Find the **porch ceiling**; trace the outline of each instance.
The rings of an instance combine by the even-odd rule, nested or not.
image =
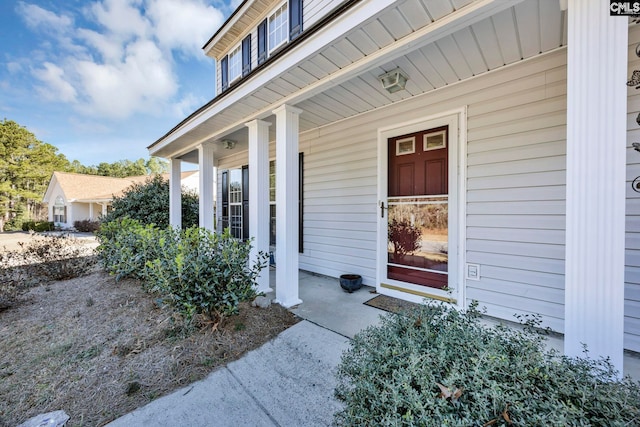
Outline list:
[[[451,31],[436,39],[415,37],[429,25],[436,25],[457,11],[481,2],[470,0],[407,0],[396,2],[372,19],[360,25],[278,76],[273,76],[270,81],[215,113],[162,149],[158,149],[155,155],[170,155],[202,141],[216,141],[227,138],[237,141],[236,150],[246,149],[247,133],[243,125],[247,121],[257,118],[271,120],[270,108],[296,98],[294,105],[304,111],[300,118],[300,131],[302,132],[378,108],[449,85],[566,45],[566,12],[560,11],[559,0],[528,0],[523,2],[511,1],[512,6]],[[378,76],[399,66],[410,76],[405,90],[390,94],[381,87]],[[228,150],[219,149],[219,156],[230,155]],[[275,138],[275,126],[270,126],[271,138]],[[295,94],[306,90],[307,94],[299,98]],[[411,37],[411,42],[394,48]],[[322,90],[308,90],[316,85]],[[347,69],[358,70],[348,74]],[[370,59],[378,54],[377,60]]]

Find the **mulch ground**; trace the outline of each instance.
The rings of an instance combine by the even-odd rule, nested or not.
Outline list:
[[[266,309],[255,308],[246,303],[241,306],[240,314],[226,319],[215,331],[208,327],[187,330],[174,322],[171,311],[142,290],[140,284],[131,280],[116,281],[102,272],[95,272],[90,275],[66,281],[54,282],[31,289],[18,304],[0,312],[0,426],[15,426],[38,414],[62,409],[71,417],[67,426],[100,426],[171,391],[203,378],[217,368],[260,346],[300,320],[278,304]]]

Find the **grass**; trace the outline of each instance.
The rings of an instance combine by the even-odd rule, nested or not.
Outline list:
[[[239,357],[246,352],[258,347],[298,321],[294,315],[278,305],[263,310],[243,303],[239,315],[228,318],[215,332],[208,329],[185,329],[175,322],[172,313],[143,291],[139,283],[129,280],[118,282],[101,271],[66,281],[51,282],[29,290],[15,306],[0,311],[0,426],[15,426],[38,414],[62,409],[71,417],[66,426],[99,426],[176,389],[203,378],[212,371]]]

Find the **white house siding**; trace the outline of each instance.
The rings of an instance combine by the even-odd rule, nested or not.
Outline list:
[[[467,106],[466,233],[464,262],[480,264],[481,280],[466,282],[466,301],[477,300],[489,315],[513,321],[515,314],[542,314],[545,326],[563,332],[564,298],[566,103],[566,50],[561,49],[403,102],[308,132],[300,136],[301,151],[305,152],[304,175],[304,253],[300,255],[300,268],[335,277],[346,272],[361,274],[366,284],[375,285],[377,215],[377,129]],[[640,128],[635,121],[640,109],[640,90],[630,89],[629,110],[626,297],[625,314],[625,348],[640,351],[640,308],[640,194],[633,192],[630,183],[640,172],[640,154],[631,148],[631,142],[640,142]],[[640,68],[640,60],[635,55],[635,46],[640,40],[640,29],[633,28],[630,37],[630,72]],[[246,164],[246,152],[219,161],[220,170]]]
[[[301,139],[308,147],[305,152],[304,253],[300,258],[301,268],[333,276],[348,272],[363,274],[365,283],[375,284],[377,204],[377,129],[425,117],[468,105],[467,234],[466,261],[481,264],[481,280],[467,282],[467,300],[476,299],[488,310],[488,314],[512,320],[515,313],[542,313],[547,325],[562,331],[564,266],[565,118],[565,51],[562,50],[415,98],[302,135]]]
[[[313,25],[336,7],[340,5],[345,0],[303,0],[303,30],[307,29]]]
[[[640,176],[640,153],[632,148],[632,142],[640,142],[640,125],[636,122],[640,109],[640,89],[631,86],[628,90],[628,105],[627,126],[628,132],[627,147],[627,181],[626,226],[625,289],[625,348],[640,352],[640,193],[633,191],[631,184],[636,177]],[[640,29],[639,25],[630,26],[629,41],[629,71],[627,75],[631,76],[634,70],[640,70],[640,59],[636,55],[636,46],[640,41]]]
[[[375,286],[376,262],[377,194],[377,129],[374,115],[366,114],[357,118],[301,135],[300,142],[305,151],[304,175],[304,254],[299,255],[300,268],[335,277],[347,273],[362,274],[364,283]]]

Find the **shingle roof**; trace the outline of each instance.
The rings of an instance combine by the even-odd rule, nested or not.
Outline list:
[[[49,187],[54,181],[59,184],[67,200],[70,201],[111,200],[114,196],[121,196],[126,189],[135,183],[144,183],[149,177],[148,175],[134,176],[123,178],[108,177],[102,176],[62,172],[54,172]],[[196,171],[186,171],[181,173],[182,180],[198,172]],[[169,174],[162,174],[165,179],[169,179]]]
[[[87,200],[112,199],[113,195],[121,195],[126,188],[137,182],[143,182],[147,177],[139,177],[119,178],[63,172],[53,172],[52,182],[55,179],[60,186],[67,200]]]

